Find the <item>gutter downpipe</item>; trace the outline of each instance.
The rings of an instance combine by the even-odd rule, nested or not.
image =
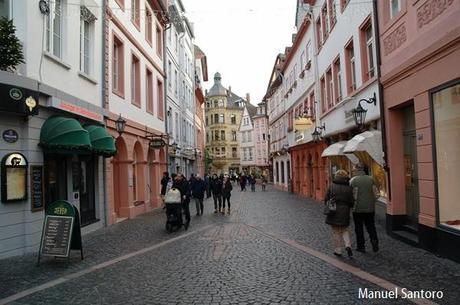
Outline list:
[[[166,167],[165,171],[169,171],[169,162],[170,158],[169,153],[170,137],[169,139],[168,120],[170,119],[167,114],[168,108],[167,101],[168,103],[167,92],[167,82],[169,75],[167,75],[167,42],[166,31],[171,28],[171,22],[165,26],[165,27],[163,31],[163,67],[165,76],[164,79],[163,89],[164,93],[163,92],[164,103],[165,131],[167,138],[166,152],[165,157]],[[165,12],[169,15],[168,11]],[[161,169],[161,165],[160,163],[160,167]]]
[[[388,151],[386,137],[386,123],[385,110],[383,90],[383,86],[380,81],[381,73],[380,69],[381,63],[380,45],[379,26],[379,22],[377,6],[377,0],[373,0],[374,29],[375,42],[376,46],[377,75],[378,85],[378,94],[380,111],[381,127],[382,141],[382,145],[384,161],[384,169],[387,173],[387,180],[388,200],[391,201],[391,182],[390,167],[388,166],[387,151]]]
[[[103,0],[102,7],[102,29],[103,33],[102,38],[102,49],[101,53],[102,57],[101,56],[102,62],[102,80],[101,84],[102,88],[101,87],[102,97],[102,106],[103,110],[107,110],[106,92],[107,88],[106,83],[106,74],[105,74],[107,66],[106,60],[107,60],[106,54],[107,42],[106,44],[107,32],[106,12],[107,4],[107,0]],[[102,173],[104,186],[103,184],[103,191],[104,213],[104,226],[107,227],[108,225],[108,213],[107,190],[107,183],[106,178],[107,180],[106,167],[106,158],[104,157],[101,159],[103,160],[102,164],[103,168]]]

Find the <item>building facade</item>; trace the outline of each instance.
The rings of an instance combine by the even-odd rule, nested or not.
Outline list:
[[[231,91],[231,87],[227,89],[221,85],[221,75],[217,72],[214,76],[214,84],[206,94],[205,116],[206,134],[206,149],[212,163],[209,172],[219,174],[223,173],[228,174],[239,173],[241,169],[240,166],[240,157],[241,149],[237,137],[238,130],[240,125],[244,107],[253,108],[249,101],[249,93],[246,97],[246,100],[238,96]]]
[[[110,222],[105,205],[106,195],[104,185],[106,175],[104,158],[116,154],[113,140],[104,127],[104,118],[107,114],[104,104],[103,91],[103,34],[104,1],[87,1],[81,5],[70,5],[66,0],[57,0],[48,3],[48,10],[39,11],[38,1],[2,1],[0,14],[14,21],[17,36],[22,44],[25,63],[18,66],[16,70],[8,72],[0,71],[0,92],[2,99],[0,106],[0,153],[2,177],[0,216],[2,231],[0,238],[0,257],[4,257],[38,251],[43,225],[45,209],[55,200],[67,200],[77,208],[80,214],[83,234],[99,228]]]
[[[106,164],[107,177],[106,181],[109,222],[112,223],[144,213],[160,205],[160,179],[167,166],[166,147],[154,148],[149,145],[153,139],[167,139],[165,131],[165,107],[164,30],[167,20],[167,12],[166,1],[126,0],[111,0],[107,2],[106,16],[107,20],[105,49],[106,55],[105,71],[106,75],[105,100],[107,112],[106,125],[116,140],[117,155]],[[127,122],[123,133],[118,133],[116,123],[118,117]]]
[[[240,156],[241,172],[248,174],[254,172],[255,168],[255,150],[254,131],[254,127],[251,115],[246,107],[244,107],[242,116],[239,128],[237,135],[238,142],[240,143]]]
[[[196,112],[195,95],[194,89],[195,85],[195,60],[193,39],[194,40],[193,28],[190,22],[184,15],[185,9],[181,0],[170,1],[168,9],[172,20],[171,25],[166,32],[167,40],[166,42],[167,68],[166,72],[168,76],[167,83],[167,112],[168,118],[167,130],[170,137],[170,144],[174,148],[170,150],[169,157],[169,171],[173,173],[181,172],[188,177],[193,173],[197,171],[197,165],[195,162],[197,155],[195,119]]]
[[[383,88],[386,135],[388,144],[389,190],[387,210],[387,230],[391,235],[410,242],[440,255],[460,262],[460,256],[457,250],[460,246],[460,209],[457,203],[460,192],[458,186],[460,167],[460,72],[458,68],[460,57],[460,1],[427,1],[417,2],[394,0],[378,4],[381,51],[381,80]]]
[[[206,132],[204,111],[205,107],[205,99],[203,89],[203,84],[208,81],[208,72],[206,55],[199,47],[195,45],[195,107],[196,151],[196,163],[197,167],[196,172],[203,177],[205,174],[205,134]]]
[[[254,138],[254,148],[255,168],[255,172],[256,176],[263,176],[267,178],[270,176],[270,171],[268,153],[268,118],[266,110],[266,102],[260,102],[256,110],[256,114],[252,116],[252,121],[254,126],[254,130],[253,134]]]

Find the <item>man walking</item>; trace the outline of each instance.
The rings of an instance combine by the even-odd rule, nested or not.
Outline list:
[[[365,165],[359,162],[355,167],[355,177],[350,180],[350,185],[353,189],[353,194],[355,201],[353,212],[353,217],[357,242],[357,247],[356,251],[361,252],[365,252],[365,242],[363,225],[365,226],[369,236],[373,251],[376,252],[379,250],[378,239],[376,231],[374,218],[375,216],[376,186],[373,178],[365,173]]]
[[[190,187],[189,183],[185,178],[183,174],[179,173],[176,177],[173,184],[173,188],[177,188],[179,191],[181,195],[182,204],[182,208],[184,212],[186,222],[185,223],[185,230],[187,230],[189,226],[190,222],[190,212],[189,208],[190,198]]]
[[[211,189],[214,201],[214,205],[215,209],[214,213],[217,213],[219,207],[219,212],[221,211],[222,203],[222,195],[223,183],[221,179],[215,174],[214,173],[211,183]]]
[[[161,193],[161,198],[164,200],[165,195],[167,191],[167,187],[169,180],[170,182],[169,174],[168,172],[164,172],[161,181],[161,190],[160,195]]]
[[[192,186],[192,195],[195,199],[196,206],[197,216],[202,215],[204,207],[203,202],[205,190],[205,183],[197,173],[195,180],[195,181]]]

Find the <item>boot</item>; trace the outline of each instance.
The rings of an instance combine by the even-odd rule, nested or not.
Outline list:
[[[228,208],[227,213],[229,216],[230,214],[230,208]]]

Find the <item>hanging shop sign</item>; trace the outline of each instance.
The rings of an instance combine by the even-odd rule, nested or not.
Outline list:
[[[294,129],[298,131],[303,131],[309,129],[313,124],[312,120],[310,118],[306,117],[299,117],[301,118],[296,118],[294,121]]]
[[[44,206],[44,194],[43,171],[43,166],[30,166],[30,178],[31,210],[34,212],[43,210]]]
[[[0,84],[0,112],[4,112],[13,113],[21,115],[36,115],[39,113],[38,108],[38,92],[20,87],[12,86],[5,84]]]
[[[19,137],[18,133],[15,130],[11,129],[7,129],[2,133],[2,137],[5,142],[10,143],[14,143],[18,141]]]
[[[42,256],[65,257],[70,258],[70,250],[80,250],[81,259],[83,260],[83,256],[80,221],[78,210],[75,206],[64,200],[58,200],[53,203],[47,208],[42,232],[42,236],[38,256],[38,260],[37,265],[39,265],[41,257]]]
[[[27,200],[27,173],[28,163],[26,158],[22,154],[18,153],[10,153],[3,158],[1,164],[1,200],[3,203]]]
[[[164,140],[160,138],[158,138],[150,140],[149,145],[151,148],[155,149],[159,149],[163,148],[166,144]]]

